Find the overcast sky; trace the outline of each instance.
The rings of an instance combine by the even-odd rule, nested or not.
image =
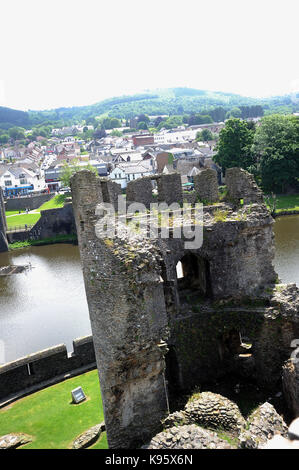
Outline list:
[[[288,93],[299,87],[298,32],[299,0],[247,0],[109,0],[0,0],[1,8],[0,45],[0,105],[23,109],[43,109],[65,106],[92,104],[105,98],[155,88],[185,86],[203,89],[226,91],[251,96],[263,96]]]

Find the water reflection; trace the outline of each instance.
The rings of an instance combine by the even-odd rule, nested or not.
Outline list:
[[[32,268],[26,272],[0,278],[0,339],[4,341],[5,347],[5,362],[56,344],[66,343],[68,351],[72,351],[72,342],[74,338],[90,334],[91,330],[80,262],[78,247],[66,244],[58,244],[21,250],[16,252],[0,254],[0,266],[11,264],[16,265],[31,263]]]
[[[284,216],[276,219],[274,226],[276,251],[274,264],[277,272],[282,282],[289,283],[296,283],[299,288],[299,215],[294,215],[292,216]]]

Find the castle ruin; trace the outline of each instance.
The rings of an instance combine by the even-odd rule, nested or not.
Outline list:
[[[8,251],[8,243],[6,234],[7,230],[7,225],[6,221],[5,208],[3,193],[2,189],[0,187],[0,252],[3,252]]]
[[[226,173],[227,193],[222,202],[216,194],[212,169],[206,174],[210,184],[205,183],[202,176],[195,185],[195,198],[213,205],[203,205],[203,244],[197,248],[187,248],[186,239],[175,237],[175,227],[183,221],[172,210],[168,237],[151,239],[139,234],[127,236],[126,221],[115,237],[98,238],[96,228],[104,214],[96,209],[99,203],[110,203],[115,206],[116,196],[120,195],[119,186],[83,169],[72,177],[71,186],[82,266],[101,387],[109,448],[133,448],[149,441],[160,428],[161,419],[166,416],[168,408],[168,391],[189,389],[204,382],[218,380],[232,373],[255,380],[258,385],[272,391],[281,386],[283,369],[284,391],[295,414],[298,409],[299,393],[297,368],[285,368],[293,350],[291,344],[299,335],[299,291],[296,285],[280,285],[273,267],[274,247],[273,220],[263,201],[262,194],[250,174],[234,167]],[[184,201],[178,174],[173,174],[141,178],[128,184],[127,201],[142,202],[148,208],[154,199],[150,185],[154,179],[158,190],[157,201],[171,203]],[[189,229],[194,228],[198,222],[194,217]]]

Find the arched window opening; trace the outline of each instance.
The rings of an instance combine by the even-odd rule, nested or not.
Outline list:
[[[192,298],[201,297],[207,298],[212,297],[212,290],[210,276],[210,269],[209,262],[205,259],[191,253],[187,253],[177,264],[176,268],[177,280],[179,295],[181,301],[187,301]]]

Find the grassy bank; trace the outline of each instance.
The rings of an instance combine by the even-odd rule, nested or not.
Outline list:
[[[65,194],[58,194],[53,198],[46,202],[36,210],[40,211],[45,210],[59,208],[63,207],[66,197],[69,197],[69,195]]]
[[[7,217],[7,225],[8,229],[11,229],[15,227],[19,227],[20,229],[26,225],[29,226],[29,225],[33,225],[38,221],[40,217],[40,213],[32,214],[28,214],[24,213],[26,214],[17,215],[9,217]]]
[[[279,214],[285,212],[291,212],[298,211],[299,214],[299,194],[295,194],[293,195],[276,195],[276,207],[275,214]],[[273,207],[273,201],[274,203],[272,196],[266,196],[266,198],[268,198],[267,206],[268,206],[271,211]]]
[[[83,432],[104,420],[97,369],[42,390],[17,401],[7,407],[0,410],[0,436],[10,433],[24,433],[33,437],[33,441],[22,448],[27,449],[65,449],[70,448],[74,439]],[[81,385],[88,399],[77,405],[71,404],[71,390]],[[99,441],[90,448],[107,449],[106,433],[103,433]]]
[[[8,229],[16,227],[21,228],[26,226],[33,225],[39,220],[41,211],[44,210],[59,208],[63,207],[65,200],[67,196],[66,194],[59,194],[50,200],[41,205],[39,208],[35,209],[34,213],[26,214],[23,210],[20,215],[18,211],[10,211],[6,212]]]
[[[54,244],[59,243],[77,243],[77,235],[75,234],[71,234],[69,235],[59,235],[55,237],[47,238],[40,240],[29,240],[17,242],[10,244],[9,245],[9,250],[15,250],[28,247],[31,246],[37,246]]]

